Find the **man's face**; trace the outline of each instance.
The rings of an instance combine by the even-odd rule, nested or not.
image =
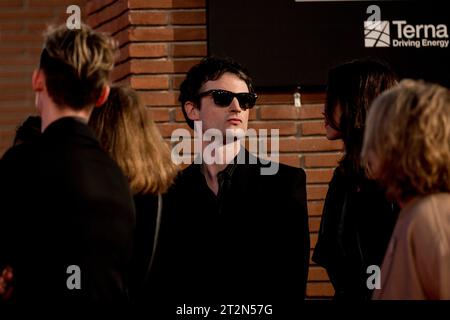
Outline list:
[[[232,129],[240,129],[246,132],[248,123],[249,110],[242,110],[236,97],[235,96],[229,106],[225,107],[221,107],[216,105],[211,94],[200,98],[200,105],[196,112],[197,121],[198,120],[202,121],[203,132],[212,128],[220,130],[225,138],[227,128],[236,131]],[[205,92],[209,90],[218,89],[226,90],[235,93],[248,93],[249,91],[247,84],[237,76],[231,73],[224,73],[221,77],[213,81],[208,81],[200,88],[199,93]]]

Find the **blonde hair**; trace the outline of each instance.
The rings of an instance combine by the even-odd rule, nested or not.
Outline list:
[[[68,106],[77,110],[92,107],[101,94],[103,87],[109,83],[109,74],[113,68],[117,50],[117,43],[110,37],[104,34],[93,31],[89,26],[82,24],[80,29],[69,29],[64,25],[49,27],[45,34],[44,48],[41,54],[39,67],[43,70],[46,77],[46,85],[50,96],[57,106]]]
[[[96,133],[102,146],[116,162],[128,178],[133,194],[145,194],[149,193],[158,194],[164,193],[169,188],[178,172],[178,167],[172,162],[169,147],[164,141],[155,124],[145,116],[145,108],[141,102],[136,91],[130,88],[122,86],[113,86],[107,101],[101,108],[94,108],[89,123]]]
[[[404,201],[416,196],[420,196],[440,192],[450,192],[450,90],[435,84],[429,84],[422,81],[404,80],[397,87],[389,90],[377,98],[374,102],[367,118],[362,157],[366,164],[370,151],[374,154],[379,164],[375,177],[387,188],[388,194],[398,200]]]

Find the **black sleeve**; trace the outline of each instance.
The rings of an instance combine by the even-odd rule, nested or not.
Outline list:
[[[0,266],[1,270],[6,264],[11,264],[12,240],[12,235],[11,233],[12,229],[13,218],[14,192],[15,187],[19,178],[18,176],[14,177],[15,168],[18,163],[18,152],[17,148],[10,148],[0,160],[0,203],[1,207],[0,212],[0,224],[1,228],[0,233]]]
[[[282,178],[284,186],[283,191],[284,195],[280,196],[280,212],[285,218],[284,226],[285,232],[281,237],[283,238],[285,251],[283,255],[288,260],[283,262],[285,267],[285,286],[284,290],[291,293],[291,298],[297,301],[305,299],[308,275],[310,252],[310,243],[307,206],[306,185],[306,176],[303,169],[288,167],[282,175]]]

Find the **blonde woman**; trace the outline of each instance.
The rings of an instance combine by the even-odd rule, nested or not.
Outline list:
[[[92,114],[89,123],[96,133],[100,143],[122,170],[129,181],[130,187],[133,194],[136,211],[136,237],[134,258],[131,275],[131,294],[135,297],[140,295],[147,279],[152,265],[158,237],[161,219],[162,201],[162,195],[168,190],[178,172],[178,168],[171,160],[169,147],[164,141],[155,124],[146,116],[145,108],[139,99],[137,92],[130,88],[123,86],[112,86],[108,100],[103,107],[95,109]]]
[[[450,91],[438,85],[409,80],[405,80],[400,83],[399,87],[388,91],[375,100],[368,116],[362,154],[371,174],[385,186],[389,195],[398,201],[402,207],[381,270],[381,288],[374,292],[373,299],[450,299]]]

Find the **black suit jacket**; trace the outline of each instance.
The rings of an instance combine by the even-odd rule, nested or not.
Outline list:
[[[0,219],[2,228],[0,243],[0,260],[13,266],[15,277],[15,300],[20,301],[112,301],[127,299],[128,271],[132,249],[135,220],[134,206],[127,181],[118,167],[101,148],[92,131],[78,119],[66,117],[53,122],[43,133],[36,143],[14,147],[5,154],[0,163],[0,198],[1,208]],[[80,266],[81,289],[69,290],[66,283],[71,274],[66,272],[70,265]]]
[[[305,174],[303,170],[281,164],[277,173],[273,175],[261,175],[261,170],[264,166],[258,161],[252,164],[256,159],[245,150],[246,164],[238,164],[228,173],[230,180],[225,179],[223,183],[229,185],[222,187],[217,197],[208,187],[204,177],[200,170],[201,166],[194,164],[185,169],[180,175],[169,193],[165,208],[151,289],[157,289],[155,296],[172,302],[181,303],[266,303],[272,304],[288,299],[292,302],[300,302],[304,299],[307,279],[309,258],[309,239]]]

